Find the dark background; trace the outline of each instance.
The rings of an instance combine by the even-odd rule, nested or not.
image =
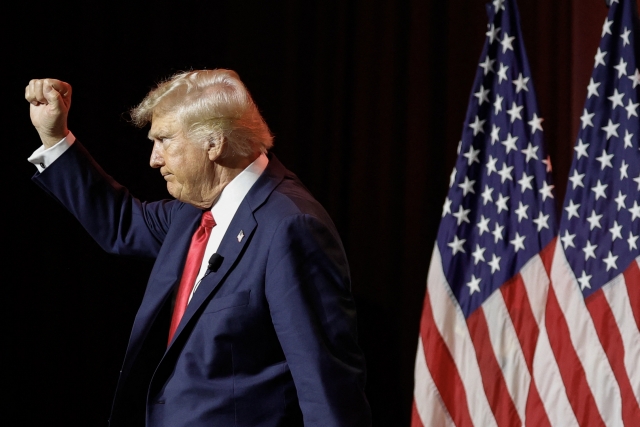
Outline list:
[[[152,264],[146,261],[118,258],[104,254],[72,217],[28,180],[36,169],[25,160],[40,143],[31,125],[22,92],[31,78],[55,77],[72,83],[74,90],[69,127],[107,171],[142,199],[166,198],[165,182],[147,165],[151,147],[144,131],[129,125],[127,113],[158,81],[178,71],[203,68],[230,68],[236,70],[251,91],[275,137],[275,154],[303,180],[332,216],[344,240],[352,268],[353,288],[359,311],[359,331],[369,370],[367,390],[376,426],[407,426],[409,422],[419,320],[428,266],[472,84],[486,31],[484,0],[207,1],[141,2],[14,2],[2,28],[3,102],[4,153],[10,160],[4,163],[3,294],[3,426],[105,426],[131,324]],[[556,199],[560,206],[591,69],[606,11],[604,0],[518,0],[524,36],[544,122],[546,142],[554,164]]]

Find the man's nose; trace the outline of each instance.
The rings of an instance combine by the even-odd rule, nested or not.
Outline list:
[[[164,164],[164,160],[162,154],[161,145],[162,144],[158,142],[154,142],[150,160],[150,166],[153,168],[158,168],[163,166]]]

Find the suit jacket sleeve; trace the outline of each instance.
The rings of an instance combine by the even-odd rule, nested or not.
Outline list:
[[[69,210],[103,249],[109,253],[147,257],[156,257],[168,229],[175,204],[168,200],[149,203],[142,202],[131,195],[127,189],[120,185],[97,164],[77,139],[74,144],[44,171],[34,175],[33,181]]]
[[[266,273],[266,295],[274,325],[293,377],[305,426],[367,426],[371,424],[369,406],[364,394],[365,372],[364,360],[357,342],[356,317],[354,303],[350,291],[350,282],[348,266],[342,246],[332,226],[328,227],[313,215],[299,214],[287,217],[280,223],[269,251]]]

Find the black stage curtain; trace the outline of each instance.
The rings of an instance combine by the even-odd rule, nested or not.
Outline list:
[[[4,147],[9,159],[4,165],[5,214],[3,270],[4,366],[5,409],[3,418],[9,426],[58,425],[105,426],[130,327],[151,266],[149,261],[117,258],[104,254],[71,217],[28,180],[35,170],[25,159],[40,144],[29,120],[23,89],[31,78],[53,77],[69,81],[75,88],[69,126],[109,173],[143,199],[165,198],[164,181],[147,165],[151,147],[144,131],[129,125],[126,111],[137,103],[155,83],[177,71],[202,68],[234,68],[248,86],[276,137],[274,153],[302,179],[333,217],[344,240],[352,268],[353,290],[358,304],[360,341],[367,357],[369,373],[367,389],[376,426],[408,426],[411,408],[414,360],[427,271],[472,84],[486,31],[485,1],[477,0],[216,1],[186,0],[178,2],[17,2],[6,15],[2,33]],[[523,31],[542,113],[548,150],[554,163],[556,201],[561,204],[587,83],[606,10],[603,0],[539,1],[519,0]]]

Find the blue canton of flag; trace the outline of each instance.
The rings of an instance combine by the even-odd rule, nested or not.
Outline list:
[[[556,235],[555,209],[553,187],[550,183],[551,164],[544,151],[542,119],[538,110],[528,62],[519,25],[517,9],[510,13],[505,12],[505,6],[516,8],[514,3],[497,0],[488,9],[490,17],[486,39],[470,99],[460,144],[458,149],[459,157],[450,179],[450,189],[444,205],[437,241],[446,278],[466,317],[470,315],[498,288],[520,271],[524,264],[541,251]]]
[[[595,64],[590,81],[571,169],[560,229],[560,238],[567,259],[586,298],[622,272],[640,253],[640,156],[639,146],[640,124],[638,113],[640,94],[640,73],[637,66],[640,32],[632,0],[621,3],[615,0],[602,28],[601,41],[595,57]]]

